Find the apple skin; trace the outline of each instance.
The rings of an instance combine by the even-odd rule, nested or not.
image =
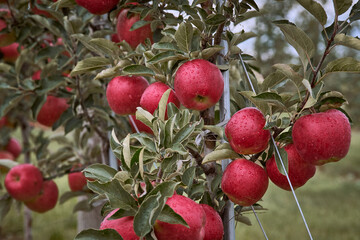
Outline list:
[[[314,165],[310,164],[301,158],[293,144],[286,145],[284,148],[287,153],[288,157],[288,175],[294,190],[302,186],[311,178],[315,175],[316,169]],[[279,187],[285,190],[290,191],[291,189],[286,176],[279,172],[274,155],[266,162],[266,170],[269,177],[272,182]]]
[[[268,187],[269,180],[266,171],[260,166],[251,161],[244,159],[236,159],[229,164],[225,170],[222,177],[221,186],[222,190],[228,197],[231,201],[239,205],[244,206],[251,206],[262,198],[266,191]]]
[[[84,7],[86,9],[91,13],[95,15],[101,15],[107,13],[111,10],[118,4],[119,0],[76,0],[76,3],[80,6]]]
[[[84,188],[87,184],[87,180],[83,173],[81,172],[73,172],[68,174],[68,181],[70,189],[74,192],[83,190]]]
[[[8,120],[6,116],[5,116],[1,118],[0,119],[0,128],[1,128],[7,125],[8,124]]]
[[[123,41],[123,40],[127,42],[132,48],[136,48],[140,43],[144,43],[147,38],[149,38],[152,43],[153,41],[153,34],[151,30],[150,24],[148,24],[133,31],[130,31],[130,29],[134,23],[140,20],[140,15],[138,14],[134,14],[129,17],[127,16],[129,9],[122,9],[119,14],[117,18],[116,30],[119,42]],[[146,16],[145,20],[147,21],[151,20],[151,18]],[[138,4],[134,3],[130,4],[136,5]]]
[[[186,108],[195,110],[202,111],[213,106],[218,102],[222,95],[224,87],[224,82],[223,77],[220,71],[217,66],[213,64],[206,60],[200,59],[196,59],[194,60],[188,61],[181,65],[177,71],[175,75],[174,82],[174,89],[179,100]]]
[[[33,81],[37,81],[41,79],[41,72],[43,71],[39,70],[37,71],[32,75],[32,79]]]
[[[130,216],[112,220],[108,220],[111,216],[119,210],[120,209],[115,209],[107,215],[100,225],[100,229],[102,230],[107,229],[113,229],[117,231],[122,237],[125,240],[139,240],[140,238],[135,233],[133,227],[133,221],[134,217]]]
[[[186,221],[190,228],[184,226],[179,224],[173,224],[162,222],[158,220],[155,222],[154,229],[155,234],[158,240],[169,240],[167,239],[176,240],[203,240],[205,233],[206,216],[204,211],[202,207],[191,199],[184,196],[178,195],[174,195],[166,201],[167,206],[168,205],[178,214]]]
[[[64,98],[60,98],[53,96],[48,95],[46,101],[40,110],[37,117],[37,121],[43,125],[50,127],[59,119],[62,114],[69,106]]]
[[[228,140],[231,146],[234,151],[240,154],[253,154],[258,153],[264,150],[268,147],[268,143],[270,138],[270,131],[263,129],[265,125],[266,121],[262,113],[257,109],[252,107],[248,107],[240,110],[233,115],[227,124],[225,128],[225,133]]]
[[[38,168],[31,164],[20,164],[10,169],[8,173],[5,178],[5,186],[9,194],[15,199],[19,201],[29,201],[36,197],[40,192],[42,188],[43,180],[42,173]]]
[[[8,151],[9,152],[16,158],[21,154],[22,148],[20,144],[17,139],[13,138],[10,138],[8,143],[5,148],[7,152]]]
[[[56,184],[53,180],[48,180],[50,181],[44,181],[40,193],[34,199],[30,201],[24,202],[27,207],[33,211],[40,213],[43,213],[48,211],[52,209],[56,206],[57,200],[58,200],[59,192],[58,188]]]
[[[305,160],[311,164],[320,165],[331,162],[336,162],[345,157],[349,150],[351,139],[351,129],[349,121],[345,114],[338,110],[334,109],[331,109],[325,112],[312,114],[300,117],[295,123],[292,130],[292,134],[293,142],[300,156]]]
[[[151,84],[151,85],[147,87],[142,95],[140,102],[140,106],[152,114],[153,114],[158,107],[160,100],[163,95],[170,87],[165,84],[161,82],[156,82]],[[175,104],[178,108],[180,107],[180,103],[174,91],[172,90],[171,89],[167,103],[168,105],[170,102]],[[167,120],[167,109],[165,115]]]
[[[137,127],[139,131],[139,132],[143,132],[151,134],[153,134],[153,132],[150,127],[149,127],[143,123],[141,121],[137,120],[135,115],[129,115],[129,117],[133,120]],[[131,121],[129,121],[130,123],[131,128],[134,133],[136,132],[136,130]]]
[[[2,159],[15,160],[15,158],[13,154],[8,151],[1,151],[0,149],[0,159]]]
[[[200,204],[205,212],[206,216],[205,235],[205,236],[203,240],[222,240],[223,238],[224,232],[223,223],[221,218],[219,214],[215,209],[210,206],[206,204]]]
[[[145,90],[149,85],[149,84],[145,78],[138,76],[119,76],[112,79],[109,83],[107,87],[106,94],[107,100],[110,107],[114,112],[120,115],[132,115],[136,113],[136,108],[140,106],[140,100],[142,95]]]
[[[11,63],[15,63],[19,55],[19,51],[18,50],[19,44],[17,43],[13,43],[7,46],[1,47],[0,48],[0,52],[2,53],[3,59],[6,62]]]

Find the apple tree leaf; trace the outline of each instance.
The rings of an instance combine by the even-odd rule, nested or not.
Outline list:
[[[296,69],[299,70],[299,67],[286,64],[274,64],[273,67],[284,74],[287,78],[291,79],[297,86],[300,86],[302,81],[304,77],[296,71]]]
[[[288,171],[288,160],[287,153],[284,148],[279,148],[278,146],[274,146],[275,148],[274,155],[275,153],[275,161],[278,169],[281,174],[285,175],[285,172],[283,167],[282,164],[282,162],[285,167],[287,173]],[[276,152],[276,147],[279,150],[277,151]],[[280,153],[280,157],[279,155]]]
[[[360,39],[350,36],[346,35],[342,33],[343,34],[337,34],[335,37],[335,43],[338,44],[342,45],[358,50],[360,50]]]
[[[104,183],[112,181],[113,178],[117,172],[116,170],[106,165],[102,164],[92,164],[83,170],[85,177],[93,179],[98,181],[102,183]]]
[[[7,95],[3,101],[2,102],[0,106],[0,117],[1,117],[7,114],[8,111],[14,107],[18,106],[17,105],[24,97],[29,95],[30,94],[25,94],[17,92],[16,93]]]
[[[184,172],[182,176],[182,182],[187,186],[188,186],[190,189],[193,182],[193,180],[195,176],[196,166],[192,166],[192,167],[187,168]]]
[[[320,23],[320,24],[324,26],[326,24],[327,20],[327,15],[324,9],[321,4],[314,0],[297,0],[297,2],[301,5],[317,19]]]
[[[239,156],[235,151],[228,149],[223,149],[217,150],[217,149],[212,152],[206,155],[203,160],[202,163],[203,164],[210,162],[222,160],[229,159],[234,159],[239,158]]]
[[[165,115],[167,107],[167,103],[169,98],[169,96],[171,92],[171,88],[170,88],[164,92],[160,100],[158,105],[159,109],[159,119],[162,119],[160,120],[165,121],[165,117],[166,117]]]
[[[192,26],[191,23],[182,22],[179,26],[175,33],[175,38],[178,46],[181,50],[185,52],[189,52],[191,49],[191,45],[194,31]]]
[[[225,22],[226,21],[226,17],[222,14],[217,14],[213,15],[209,15],[205,20],[205,23],[209,25],[219,25]]]
[[[87,229],[82,231],[78,234],[77,235],[74,240],[96,240],[100,239],[105,240],[123,240],[123,239],[116,230],[112,229],[96,230],[98,229]]]
[[[352,0],[333,0],[334,5],[335,9],[335,12],[338,14],[336,15],[341,15],[347,11],[352,5]]]
[[[110,60],[106,58],[100,57],[89,57],[91,58],[87,58],[77,63],[77,64],[70,74],[71,77],[81,74],[85,73],[89,73],[89,72],[107,67],[110,65]]]
[[[178,214],[169,206],[165,204],[165,205],[157,219],[158,220],[164,222],[166,222],[172,224],[180,224],[184,226],[189,228],[189,227],[185,220]]]
[[[152,69],[145,67],[147,66],[139,65],[129,65],[131,66],[126,66],[123,70],[124,73],[130,75],[150,76],[154,76],[155,74]]]
[[[355,73],[360,73],[360,61],[357,60],[351,57],[346,57],[344,58],[340,58],[329,62],[325,68],[325,72],[323,76],[319,79],[319,82],[323,80],[328,75],[332,73],[342,72]]]
[[[133,31],[147,25],[151,23],[151,22],[143,20],[140,20],[136,22],[131,26],[130,31]]]
[[[89,41],[89,44],[91,44],[100,51],[110,56],[118,56],[120,53],[120,48],[113,42],[104,38],[94,38]]]
[[[350,21],[352,22],[360,19],[360,1],[359,1],[355,4],[354,4],[350,12]]]
[[[123,143],[123,149],[122,154],[125,162],[128,168],[129,167],[131,166],[131,162],[132,156],[131,158],[130,143],[130,134],[129,134],[124,138]]]
[[[19,165],[19,163],[10,159],[1,159],[0,164],[0,166],[4,167],[8,169],[10,169],[18,165]]]

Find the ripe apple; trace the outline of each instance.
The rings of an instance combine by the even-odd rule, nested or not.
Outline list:
[[[5,116],[1,118],[0,119],[0,128],[1,128],[7,125],[8,124],[8,120],[6,116]]]
[[[18,50],[19,44],[17,43],[13,43],[7,46],[1,47],[0,46],[0,51],[2,55],[3,60],[6,62],[11,63],[15,63],[15,62],[19,55],[19,51]]]
[[[74,192],[83,190],[84,188],[87,184],[87,180],[83,173],[81,172],[73,172],[68,174],[68,181],[70,189]]]
[[[20,154],[22,150],[22,148],[20,144],[17,139],[13,138],[10,138],[8,143],[5,147],[6,151],[10,152],[16,159]]]
[[[294,145],[290,144],[284,148],[287,153],[288,157],[288,175],[290,179],[292,185],[294,189],[303,186],[309,179],[313,177],[316,171],[316,167],[314,165],[310,164],[301,157],[298,153]],[[274,155],[266,163],[266,170],[269,177],[272,182],[279,187],[285,190],[291,191],[288,181],[286,176],[279,172]]]
[[[262,198],[266,191],[268,187],[268,177],[266,171],[262,167],[251,161],[244,159],[236,159],[229,164],[225,170],[223,174],[221,183],[221,187],[223,191],[228,197],[231,201],[239,205],[244,206],[251,206]]]
[[[32,79],[33,81],[37,81],[41,79],[41,70],[36,71],[32,76]]]
[[[44,104],[41,108],[38,114],[37,119],[38,122],[46,126],[50,127],[59,119],[62,114],[69,106],[66,102],[66,99],[48,95],[46,101]]]
[[[145,89],[144,93],[142,94],[140,102],[140,106],[152,114],[153,114],[158,107],[160,100],[163,95],[170,87],[165,84],[161,82],[156,82],[154,83],[153,83]],[[168,105],[170,102],[175,104],[178,108],[180,107],[180,103],[174,91],[172,90],[171,89],[167,103]],[[165,115],[167,119],[167,109]]]
[[[0,151],[0,159],[15,160],[15,158],[13,154],[8,151]]]
[[[125,40],[132,48],[136,48],[140,43],[144,43],[147,38],[149,38],[152,43],[153,41],[153,34],[151,30],[150,24],[148,24],[137,29],[133,31],[130,31],[130,29],[134,23],[140,20],[140,15],[135,13],[131,15],[128,18],[128,12],[129,10],[130,9],[126,8],[121,10],[117,18],[116,30],[117,32],[119,42]],[[151,20],[151,16],[150,18],[149,16],[144,19],[147,21]],[[138,4],[137,3],[131,3],[129,4],[136,5]]]
[[[140,100],[142,95],[145,90],[149,85],[149,84],[145,78],[138,76],[119,76],[112,79],[109,83],[107,87],[106,94],[107,100],[111,109],[116,113],[120,115],[132,115],[136,113],[136,108],[140,106]]]
[[[178,98],[182,104],[187,108],[201,111],[206,109],[214,105],[218,102],[222,95],[224,86],[224,82],[223,77],[220,71],[217,66],[213,64],[206,60],[200,59],[195,59],[182,64],[176,72],[174,80],[174,89]]]
[[[136,125],[137,129],[138,127],[139,132],[145,132],[151,134],[153,134],[153,132],[150,127],[149,127],[143,123],[141,121],[137,120],[135,115],[129,115],[129,117],[133,120]],[[136,130],[131,121],[129,121],[130,123],[131,128],[133,132],[136,132]]]
[[[114,8],[115,8],[119,1],[120,0],[105,0],[107,1],[99,0],[76,0],[76,3],[80,6],[84,7],[86,9],[91,13],[97,15],[101,15],[107,13]]]
[[[53,180],[49,180],[43,182],[42,188],[39,194],[33,199],[24,203],[30,209],[36,212],[43,213],[52,209],[55,207],[58,199],[59,192],[58,188],[56,184]]]
[[[191,199],[184,196],[178,195],[174,195],[165,202],[169,206],[186,221],[189,226],[189,228],[179,224],[172,224],[156,220],[154,227],[155,234],[158,240],[203,240],[205,233],[205,228],[206,216],[204,211],[202,207]]]
[[[210,206],[206,204],[200,204],[205,212],[206,216],[205,235],[204,239],[202,240],[221,240],[223,239],[224,231],[222,219],[216,210]]]
[[[8,173],[5,178],[5,186],[9,194],[15,199],[19,201],[29,201],[36,197],[40,192],[42,187],[43,181],[42,173],[38,168],[31,164],[20,164],[10,169]]]
[[[254,154],[262,151],[267,148],[270,137],[270,131],[263,129],[265,125],[266,121],[262,113],[257,109],[252,107],[248,107],[240,110],[233,115],[227,124],[225,128],[225,133],[228,140],[231,146],[234,151],[240,154]]]
[[[117,219],[111,220],[107,220],[115,213],[120,209],[115,209],[107,215],[100,225],[100,230],[107,229],[113,229],[117,231],[122,237],[123,239],[130,240],[137,240],[141,239],[135,234],[133,227],[133,221],[134,217],[130,216],[124,217]]]
[[[295,123],[292,130],[292,136],[294,144],[300,156],[309,163],[316,165],[322,165],[329,162],[335,162],[345,157],[349,150],[351,138],[351,129],[349,121],[345,114],[338,110],[334,109],[327,110],[329,111],[307,115],[299,118]]]
[[[16,37],[14,32],[11,32],[7,33],[1,33],[0,36],[0,47],[8,46],[16,40]],[[5,16],[4,14],[3,17],[5,19],[1,19],[0,17],[0,31],[1,31],[7,28],[7,24],[5,20],[6,18],[10,18],[11,17],[10,13],[11,12],[7,9],[2,8],[1,10],[0,8],[0,12],[6,12]]]

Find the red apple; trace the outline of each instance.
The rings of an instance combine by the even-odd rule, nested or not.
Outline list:
[[[137,117],[133,115],[129,115],[129,117],[133,120],[136,125],[137,129],[138,127],[139,132],[145,132],[151,134],[153,134],[153,132],[150,127],[149,127],[140,121],[135,118]],[[131,121],[129,121],[131,126],[132,131],[135,132],[136,132],[136,130],[134,126]]]
[[[128,18],[128,13],[129,9],[127,8],[121,10],[118,16],[117,21],[116,29],[118,37],[119,42],[123,41],[123,40],[127,42],[132,48],[136,48],[140,43],[144,43],[147,38],[149,38],[152,43],[153,41],[153,34],[151,30],[150,24],[148,24],[137,29],[132,31],[130,31],[130,29],[134,23],[140,20],[140,15],[135,13],[131,15]],[[150,16],[145,18],[146,22],[151,20]],[[130,4],[137,5],[136,3],[132,3]]]
[[[29,201],[35,198],[40,192],[42,187],[43,181],[42,173],[38,168],[31,164],[20,164],[10,169],[8,173],[5,178],[5,186],[9,194],[15,199],[19,201]]]
[[[161,82],[155,82],[148,86],[144,92],[141,97],[140,104],[140,106],[152,114],[153,114],[158,107],[160,100],[163,95],[170,87],[165,84]],[[174,91],[172,90],[171,90],[167,103],[168,105],[170,102],[175,104],[178,108],[180,107],[180,103]],[[165,115],[167,119],[167,109]]]
[[[204,239],[202,240],[221,240],[223,239],[224,231],[222,219],[216,210],[210,206],[206,204],[200,204],[205,212],[206,216],[205,235]]]
[[[41,79],[41,70],[36,71],[32,76],[32,79],[33,81],[37,81]]]
[[[114,8],[115,8],[119,1],[120,0],[76,0],[76,3],[80,6],[84,7],[86,9],[91,13],[97,15],[101,15],[107,13]]]
[[[71,190],[71,191],[75,192],[76,191],[80,191],[84,189],[84,188],[87,184],[87,180],[83,173],[81,172],[73,172],[68,174],[68,180],[69,186]]]
[[[0,128],[1,128],[7,125],[8,124],[8,120],[6,116],[5,116],[1,118],[0,119]]]
[[[8,151],[9,152],[16,158],[21,154],[22,148],[20,144],[17,139],[13,138],[10,138],[9,142],[8,143],[5,148],[7,152]]]
[[[1,47],[0,46],[0,51],[2,54],[3,60],[6,62],[10,63],[14,63],[17,59],[19,55],[19,51],[18,50],[19,44],[17,43],[13,43],[7,46]]]
[[[146,79],[142,77],[138,76],[119,76],[112,79],[109,83],[107,87],[106,94],[107,100],[111,109],[116,113],[120,115],[128,115],[135,114],[136,108],[140,106],[140,100],[143,93],[148,86],[149,85]]]
[[[302,158],[301,158],[293,144],[289,144],[284,148],[287,153],[288,157],[288,175],[290,179],[292,185],[294,189],[303,186],[309,179],[313,177],[316,171],[316,167],[314,165],[310,164]],[[269,177],[272,182],[279,187],[285,190],[291,191],[288,181],[286,176],[279,172],[274,155],[266,163],[266,170]]]
[[[7,33],[1,33],[0,36],[0,47],[8,46],[16,40],[16,37],[14,32],[11,32]],[[6,18],[10,18],[11,16],[10,11],[7,9],[2,8],[1,10],[0,8],[0,12],[7,12],[5,13],[7,14],[3,15],[4,19],[0,19],[0,31],[1,31],[7,28],[7,24],[5,20]]]
[[[50,127],[59,119],[62,114],[69,106],[66,102],[66,99],[53,96],[47,96],[46,102],[44,104],[41,108],[38,114],[37,119],[38,122],[46,126]]]
[[[44,181],[40,192],[33,200],[25,202],[25,205],[30,209],[36,212],[43,213],[52,209],[55,207],[58,199],[59,191],[57,186],[55,182],[51,180],[47,181]]]
[[[107,215],[100,225],[100,230],[107,229],[113,229],[117,231],[122,237],[125,240],[137,240],[141,239],[135,234],[133,227],[133,221],[134,217],[129,216],[117,219],[112,220],[108,220],[111,216],[119,210],[120,209],[115,209]]]
[[[176,72],[174,80],[174,89],[178,98],[182,104],[187,108],[201,111],[215,105],[219,100],[222,95],[224,86],[224,82],[223,77],[220,71],[217,66],[213,64],[208,61],[201,59],[195,59],[182,64]]]
[[[115,33],[111,35],[111,40],[115,43],[121,42],[120,41],[118,37],[117,33]]]
[[[184,196],[178,195],[174,195],[166,201],[167,206],[168,205],[188,223],[189,228],[179,224],[172,224],[156,220],[154,227],[155,234],[158,240],[203,240],[205,233],[205,228],[206,216],[204,211],[202,207],[191,199]]]
[[[309,163],[316,165],[322,165],[329,162],[335,162],[345,157],[349,150],[351,138],[351,129],[349,121],[345,114],[340,111],[335,109],[332,109],[325,112],[312,114],[300,117],[295,123],[292,130],[292,136],[294,144],[300,156]]]
[[[266,191],[268,187],[268,177],[266,171],[260,166],[251,161],[244,159],[236,159],[229,164],[225,170],[223,174],[221,183],[221,187],[223,191],[228,197],[231,201],[239,205],[244,206],[251,206],[262,198]]]
[[[234,151],[240,154],[254,154],[260,152],[264,150],[268,147],[268,143],[270,138],[270,131],[264,129],[266,121],[262,113],[258,109],[251,107],[247,107],[236,112],[231,118],[227,124],[225,128],[225,133],[228,140],[231,146]]]
[[[8,151],[0,151],[0,159],[15,160],[15,158],[13,154]]]

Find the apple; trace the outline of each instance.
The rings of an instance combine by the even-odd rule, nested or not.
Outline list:
[[[40,192],[42,188],[43,181],[43,177],[41,172],[38,168],[31,164],[20,164],[10,169],[8,173],[5,178],[5,186],[10,196],[19,201],[29,201],[35,198]]]
[[[37,119],[38,122],[46,126],[50,127],[59,119],[62,114],[69,106],[64,98],[60,98],[53,96],[48,95],[46,101],[41,108],[38,114]]]
[[[331,109],[325,112],[311,114],[300,117],[295,123],[292,130],[292,134],[293,142],[300,156],[309,163],[316,165],[322,165],[329,162],[335,162],[340,160],[345,157],[349,150],[351,138],[351,129],[349,121],[345,114],[338,110],[334,109]]]
[[[119,42],[123,41],[123,40],[127,42],[132,48],[136,48],[140,43],[144,43],[147,38],[149,38],[152,43],[153,41],[153,34],[151,30],[150,24],[148,24],[137,29],[132,31],[130,31],[130,29],[134,23],[140,20],[140,15],[134,13],[129,16],[128,15],[129,8],[126,8],[121,10],[117,18],[116,30],[118,37]],[[144,20],[149,21],[151,20],[151,17],[147,16]],[[129,4],[135,5],[139,4],[137,3],[131,3]]]
[[[254,154],[263,151],[268,147],[268,143],[270,138],[270,131],[264,129],[266,121],[262,113],[257,109],[252,107],[248,107],[240,110],[233,115],[227,124],[225,128],[225,134],[231,146],[234,151],[240,154]]]
[[[14,32],[11,32],[7,33],[1,33],[0,36],[0,47],[8,46],[16,40],[16,37]],[[0,12],[6,12],[5,16],[4,14],[3,17],[5,19],[1,19],[0,17],[0,31],[1,31],[7,28],[7,24],[5,20],[6,18],[10,18],[11,16],[10,11],[7,9],[2,8],[1,10],[0,8]]]
[[[81,172],[73,172],[68,174],[68,181],[70,189],[74,192],[83,190],[84,188],[87,184],[87,180],[83,173]]]
[[[114,8],[115,8],[119,1],[120,0],[109,0],[105,1],[101,0],[76,0],[76,3],[80,6],[84,7],[86,9],[91,13],[97,15],[101,15],[107,13]]]
[[[120,209],[115,209],[107,215],[100,225],[100,230],[107,229],[113,229],[117,231],[122,237],[123,239],[128,240],[139,240],[140,238],[135,233],[133,227],[133,221],[134,217],[130,216],[124,217],[117,219],[112,220],[108,220],[111,216],[119,210]]]
[[[225,170],[222,177],[221,184],[222,191],[226,194],[231,201],[239,205],[244,206],[251,206],[262,198],[266,191],[268,187],[269,180],[266,171],[260,166],[253,162],[249,160],[243,159],[236,159],[229,164]]]
[[[174,89],[179,100],[186,108],[191,109],[202,111],[213,106],[218,102],[222,95],[224,87],[224,82],[223,77],[220,71],[217,66],[213,64],[206,60],[200,59],[196,59],[194,60],[188,61],[181,65],[178,69],[175,74],[174,83]]]
[[[6,151],[10,152],[16,159],[21,153],[22,149],[22,148],[20,144],[17,139],[13,138],[10,138],[6,146],[5,147]]]
[[[311,178],[315,175],[316,169],[314,165],[310,164],[301,157],[298,153],[294,145],[293,144],[289,144],[283,148],[287,151],[288,158],[288,175],[292,185],[294,189],[298,188],[302,186]],[[291,189],[286,176],[281,173],[278,169],[274,155],[266,162],[266,170],[269,177],[272,182],[279,187],[285,190],[291,191]]]
[[[158,107],[160,100],[163,95],[170,87],[167,85],[161,82],[155,82],[146,88],[140,99],[140,106],[144,109],[153,114]],[[180,103],[174,91],[172,90],[171,89],[167,103],[168,105],[170,102],[175,104],[178,108],[180,107]],[[167,119],[167,109],[165,115]]]
[[[224,232],[223,223],[221,218],[219,214],[215,209],[210,206],[206,204],[200,204],[202,207],[206,215],[205,236],[203,240],[222,240],[223,238]]]
[[[0,51],[2,55],[3,60],[6,62],[11,63],[15,63],[19,55],[19,51],[18,50],[19,44],[17,43],[13,43],[9,45],[8,46],[0,47]]]
[[[7,125],[8,124],[8,120],[6,116],[5,116],[1,118],[0,119],[0,128],[1,128]]]
[[[142,95],[145,90],[149,85],[148,81],[144,78],[140,76],[119,76],[112,79],[109,83],[107,87],[106,94],[107,100],[110,107],[114,112],[120,115],[132,115],[136,113],[136,108],[140,106],[140,100]]]
[[[37,81],[41,79],[41,70],[36,71],[32,76],[32,79],[33,81]]]
[[[15,158],[13,154],[8,151],[1,151],[0,149],[0,159],[15,160]]]
[[[189,228],[179,224],[172,224],[164,222],[158,220],[155,222],[154,229],[155,234],[158,240],[201,240],[204,238],[205,232],[206,215],[203,209],[200,205],[189,198],[181,195],[173,195],[172,197],[167,199],[166,204],[169,206],[186,221],[189,226]]]
[[[36,212],[43,213],[48,211],[52,209],[56,206],[57,200],[58,200],[59,192],[58,188],[56,184],[53,180],[49,180],[43,182],[42,188],[39,194],[33,199],[29,201],[24,202],[27,207],[32,210]]]
[[[115,33],[111,35],[111,41],[113,41],[115,43],[121,42],[120,41],[118,37],[117,33]]]
[[[146,125],[142,122],[138,120],[137,120],[135,115],[129,115],[129,117],[133,120],[136,125],[137,129],[138,127],[139,132],[143,132],[151,134],[153,134],[153,132],[151,128]],[[131,128],[134,133],[136,132],[136,130],[134,126],[131,121],[129,121],[130,123]]]

